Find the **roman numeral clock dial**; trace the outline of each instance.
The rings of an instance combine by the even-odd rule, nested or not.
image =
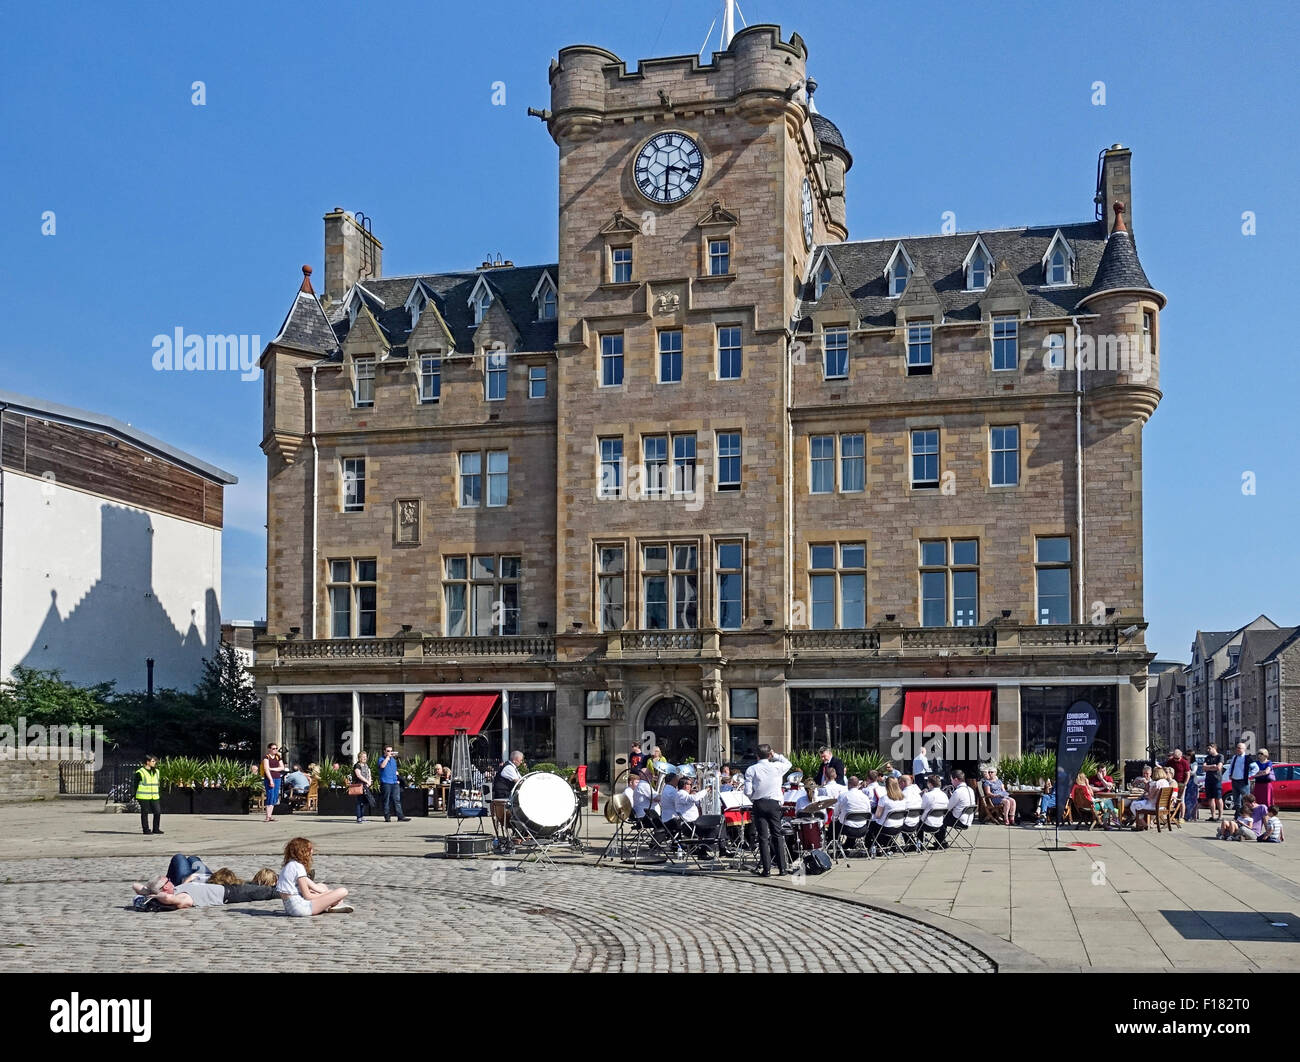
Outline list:
[[[666,132],[654,136],[638,152],[634,165],[634,180],[641,194],[653,203],[674,204],[686,198],[699,185],[703,169],[703,155],[694,140],[682,133]]]

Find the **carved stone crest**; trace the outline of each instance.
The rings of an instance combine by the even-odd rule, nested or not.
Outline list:
[[[679,307],[680,298],[678,294],[674,293],[665,293],[656,297],[654,304],[655,312],[660,315],[675,313]]]
[[[418,544],[420,536],[420,501],[416,499],[397,499],[396,503],[395,543],[403,545]]]

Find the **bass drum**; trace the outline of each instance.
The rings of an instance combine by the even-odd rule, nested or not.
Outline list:
[[[534,773],[523,776],[511,792],[510,808],[513,819],[523,824],[532,835],[542,838],[549,837],[561,831],[573,821],[579,809],[579,796],[564,778],[550,773]]]

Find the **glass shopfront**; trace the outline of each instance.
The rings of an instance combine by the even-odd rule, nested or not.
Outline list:
[[[1117,711],[1118,693],[1114,685],[1096,686],[1021,686],[1021,752],[1056,752],[1063,716],[1068,707],[1078,701],[1087,701],[1097,709],[1099,725],[1090,754],[1097,761],[1112,764],[1117,763],[1118,735]]]
[[[525,763],[530,764],[555,762],[555,693],[551,691],[517,691],[508,693],[509,701],[510,739],[511,751],[518,750],[523,752]]]
[[[793,688],[788,690],[791,716],[792,751],[814,750],[824,745],[837,749],[857,752],[876,751],[879,743],[880,692],[878,688]]]
[[[405,699],[402,693],[362,693],[360,697],[364,744],[354,751],[367,750],[371,764],[376,763],[385,746],[390,744],[401,750],[401,736],[405,721]]]
[[[283,758],[290,764],[298,763],[305,768],[310,763],[351,763],[352,694],[348,692],[310,694],[281,694]]]

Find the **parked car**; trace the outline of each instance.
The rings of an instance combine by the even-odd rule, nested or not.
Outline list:
[[[1273,786],[1273,800],[1281,810],[1300,810],[1300,763],[1275,764],[1273,769],[1276,781]],[[1231,784],[1226,782],[1223,787],[1226,808],[1231,806]],[[1198,801],[1201,807],[1208,806],[1203,787]]]

